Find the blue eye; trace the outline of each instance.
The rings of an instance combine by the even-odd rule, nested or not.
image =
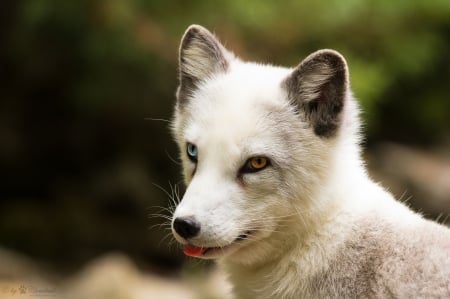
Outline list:
[[[194,162],[197,162],[198,151],[196,146],[195,145],[191,143],[187,143],[187,154],[189,159]]]

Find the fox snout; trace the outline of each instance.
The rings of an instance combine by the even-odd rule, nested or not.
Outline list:
[[[172,225],[174,230],[178,235],[187,240],[196,236],[199,234],[201,227],[200,223],[192,216],[189,216],[185,217],[178,217],[174,220]]]

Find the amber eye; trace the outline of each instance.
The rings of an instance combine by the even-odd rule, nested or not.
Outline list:
[[[269,164],[269,159],[265,157],[254,157],[247,160],[247,161],[240,170],[240,173],[253,173],[262,170],[268,166]]]
[[[255,157],[250,159],[249,163],[252,168],[256,170],[257,169],[261,169],[265,167],[266,167],[268,160],[267,162],[267,158],[263,157]]]

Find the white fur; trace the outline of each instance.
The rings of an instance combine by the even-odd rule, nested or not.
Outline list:
[[[222,267],[228,272],[238,298],[319,298],[321,294],[343,294],[338,283],[329,285],[326,293],[316,290],[317,276],[332,271],[331,263],[346,250],[345,244],[354,239],[367,222],[376,226],[372,219],[376,219],[396,236],[414,227],[423,228],[430,224],[398,202],[387,192],[370,180],[360,157],[358,107],[350,93],[346,96],[341,125],[335,136],[326,138],[316,136],[307,123],[300,119],[282,86],[282,81],[294,70],[285,68],[250,63],[228,56],[228,69],[224,72],[203,72],[195,62],[189,62],[193,74],[200,74],[204,78],[198,88],[193,90],[183,107],[178,104],[173,124],[174,135],[180,147],[185,179],[188,187],[172,218],[194,216],[201,225],[200,235],[186,241],[174,231],[177,241],[205,247],[224,247],[223,252],[217,250],[214,255],[204,257],[217,259]],[[237,177],[238,171],[249,157],[267,156],[273,164],[262,171],[243,175],[242,180]],[[197,166],[189,160],[185,153],[185,142],[196,144],[199,154]],[[253,231],[248,239],[235,242],[236,238],[248,231]],[[374,294],[383,298],[383,289],[374,287]],[[380,240],[394,242],[395,237],[380,236]],[[376,240],[377,234],[384,234],[375,229],[369,240]],[[409,294],[405,291],[396,292],[393,287],[387,287],[394,294]],[[332,273],[338,281],[343,273]],[[316,90],[312,87],[305,93],[314,94]],[[446,235],[449,230],[439,227]],[[448,258],[441,263],[450,265]],[[429,229],[436,229],[433,223]],[[385,277],[381,271],[378,276]]]

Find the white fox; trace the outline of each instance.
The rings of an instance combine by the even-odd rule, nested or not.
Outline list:
[[[187,190],[173,215],[172,228],[174,236],[182,244],[185,255],[216,260],[229,275],[236,298],[450,298],[450,230],[413,212],[369,178],[360,156],[358,107],[350,92],[347,63],[340,54],[332,50],[320,50],[310,55],[293,69],[240,61],[206,29],[193,24],[185,33],[180,46],[179,85],[172,129],[180,150]]]

